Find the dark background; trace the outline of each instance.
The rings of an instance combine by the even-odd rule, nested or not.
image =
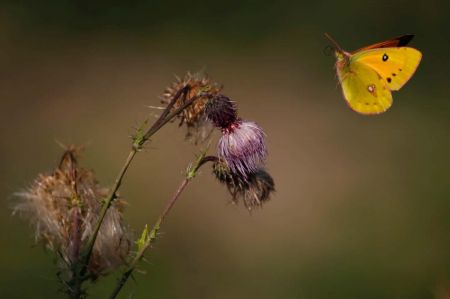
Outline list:
[[[277,193],[262,210],[250,214],[241,206],[229,205],[227,190],[215,181],[206,168],[190,186],[162,229],[162,235],[140,268],[147,273],[129,282],[120,298],[305,298],[309,299],[354,298],[377,299],[450,298],[450,173],[449,102],[450,5],[448,1],[236,1],[207,2],[191,1],[1,1],[0,6],[0,197],[2,201],[0,213],[0,298],[60,298],[52,255],[33,243],[33,233],[25,223],[11,216],[12,194],[28,186],[39,172],[50,171],[57,163],[61,150],[55,141],[87,145],[82,165],[94,169],[102,185],[111,185],[127,153],[133,128],[148,115],[156,115],[147,105],[159,105],[158,97],[177,75],[190,71],[205,71],[225,86],[224,92],[239,104],[240,116],[257,122],[266,130],[269,149],[268,167],[276,181]],[[400,92],[394,93],[394,105],[387,113],[374,117],[365,117],[352,112],[344,102],[333,68],[334,58],[324,55],[324,32],[328,32],[338,40],[344,49],[351,50],[405,33],[416,33],[411,45],[423,51],[423,60],[416,74]],[[145,152],[139,154],[120,192],[129,201],[125,217],[137,233],[146,223],[153,223],[167,198],[172,194],[198,147],[183,141],[183,130],[171,125],[159,132]],[[97,283],[91,290],[92,298],[106,298],[116,279],[114,275]]]

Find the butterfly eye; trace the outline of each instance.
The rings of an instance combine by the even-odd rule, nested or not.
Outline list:
[[[384,54],[382,57],[382,61],[387,61],[388,59],[389,58],[387,54]]]

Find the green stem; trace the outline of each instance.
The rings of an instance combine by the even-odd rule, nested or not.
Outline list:
[[[112,203],[117,196],[116,194],[122,183],[124,177],[132,161],[137,153],[148,140],[166,124],[185,109],[191,105],[194,101],[198,99],[201,95],[194,96],[177,109],[171,112],[170,111],[182,94],[184,96],[183,100],[185,100],[186,95],[190,88],[188,85],[178,91],[160,116],[155,122],[141,138],[138,142],[134,142],[129,154],[123,166],[116,179],[112,189],[104,202],[98,219],[94,227],[93,233],[90,237],[85,248],[81,253],[80,259],[81,265],[80,271],[76,274],[81,281],[86,280],[86,273],[93,250],[96,239],[106,214]]]
[[[149,233],[145,240],[145,243],[140,246],[136,255],[130,263],[126,270],[124,271],[115,288],[109,298],[110,299],[116,298],[119,293],[132,274],[140,260],[142,259],[146,251],[155,240],[156,240],[157,234],[162,224],[170,211],[178,200],[180,196],[187,186],[192,179],[196,176],[197,172],[201,166],[208,162],[217,160],[217,158],[213,156],[206,156],[204,154],[199,157],[194,165],[188,169],[186,176],[179,186],[174,194],[167,202],[163,211]]]
[[[98,233],[108,210],[111,205],[112,201],[116,198],[116,192],[120,187],[122,183],[124,177],[127,171],[137,152],[138,149],[132,148],[122,168],[117,177],[114,185],[110,193],[106,199],[103,205],[101,210],[100,215],[96,223],[92,234],[88,241],[87,249],[81,257],[81,259],[83,262],[83,268],[81,273],[82,277],[85,274],[93,249]]]

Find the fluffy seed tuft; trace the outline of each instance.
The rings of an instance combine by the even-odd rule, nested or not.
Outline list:
[[[69,270],[72,265],[77,262],[80,252],[93,232],[93,227],[96,222],[102,206],[102,200],[109,191],[99,185],[92,171],[77,166],[78,149],[72,146],[65,151],[58,168],[54,170],[52,174],[40,174],[28,189],[16,194],[19,200],[15,204],[13,211],[29,221],[34,228],[36,241],[42,243],[45,247],[59,255],[62,259],[61,265],[64,270]],[[124,201],[116,200],[111,207],[106,216],[96,240],[88,270],[92,278],[107,274],[112,270],[123,264],[130,247],[128,228],[124,225],[122,216]]]

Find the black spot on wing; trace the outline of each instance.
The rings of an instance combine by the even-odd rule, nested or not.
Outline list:
[[[384,55],[383,53],[382,60],[383,62],[387,61],[389,57],[388,56],[386,53]]]
[[[390,84],[392,80],[389,76],[387,79],[388,84],[389,82]]]

